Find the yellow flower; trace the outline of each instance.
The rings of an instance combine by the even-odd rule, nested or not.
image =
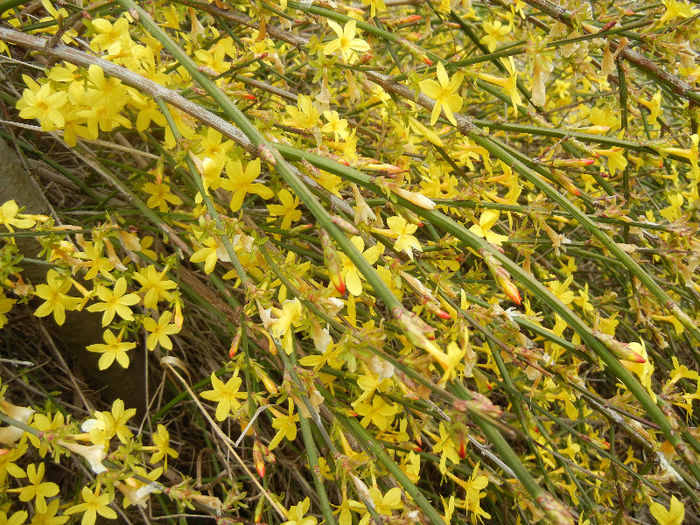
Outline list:
[[[376,485],[370,488],[369,491],[377,513],[384,516],[391,516],[393,510],[401,509],[403,508],[401,487],[394,487],[390,489],[383,495],[381,491]]]
[[[33,517],[29,525],[62,525],[68,521],[69,517],[61,514],[57,515],[61,502],[59,498],[55,498],[47,504],[46,510],[42,512],[37,512]],[[9,522],[2,521],[0,516],[0,523],[5,523],[8,525],[18,525],[24,522],[12,522],[12,520]]]
[[[337,111],[324,111],[323,116],[328,122],[320,129],[325,133],[334,133],[334,140],[337,141],[340,139],[347,139],[348,135],[347,126],[348,128],[348,123],[346,119],[341,119]]]
[[[136,343],[132,342],[122,342],[122,336],[121,332],[117,338],[109,328],[103,334],[103,339],[106,344],[93,344],[86,347],[88,351],[102,354],[99,359],[98,366],[100,370],[104,370],[110,367],[115,360],[124,368],[128,368],[129,364],[129,359],[127,351],[135,348]]]
[[[63,414],[57,410],[53,415],[35,414],[31,424],[32,427],[45,434],[56,433],[64,427],[65,421]],[[49,450],[50,449],[49,442],[45,440],[41,440],[33,434],[27,433],[28,437],[33,446],[38,449],[40,457],[44,457]]]
[[[279,338],[283,337],[283,347],[287,353],[291,353],[293,341],[292,339],[293,327],[300,325],[302,314],[302,306],[298,298],[285,301],[281,310],[276,309],[278,317],[271,325],[271,330],[274,337]]]
[[[624,359],[620,359],[623,366],[634,373],[639,377],[640,384],[647,389],[647,391],[652,399],[656,401],[656,395],[652,388],[651,382],[653,373],[655,368],[653,363],[649,357],[643,339],[640,343],[634,342],[629,343],[625,346],[636,356],[636,360]]]
[[[317,519],[311,516],[305,516],[309,509],[310,505],[310,500],[307,496],[303,501],[292,507],[286,512],[287,516],[287,521],[283,522],[282,525],[316,525]]]
[[[214,270],[217,260],[217,252],[219,246],[215,238],[209,237],[204,242],[202,247],[191,255],[190,261],[196,263],[201,262],[205,262],[205,273],[209,274]]]
[[[374,18],[377,12],[378,11],[382,12],[387,10],[384,0],[361,0],[364,5],[370,5],[370,18]]]
[[[24,524],[28,516],[28,512],[23,510],[15,512],[9,517],[6,512],[0,510],[0,523],[4,523],[7,525],[20,525]],[[56,501],[58,504],[58,500],[53,500]]]
[[[677,220],[681,217],[682,213],[682,208],[684,201],[684,196],[680,193],[673,194],[669,194],[668,198],[670,205],[660,210],[659,209],[659,214],[666,219],[671,222]]]
[[[27,468],[27,477],[30,484],[21,488],[19,495],[20,501],[27,502],[35,500],[37,511],[42,513],[47,511],[47,507],[45,498],[50,498],[57,495],[59,491],[58,485],[52,482],[43,482],[43,478],[45,473],[45,463],[40,463],[38,467],[34,464],[30,464]]]
[[[574,299],[575,293],[568,289],[573,280],[573,275],[571,275],[562,283],[557,280],[554,280],[547,284],[547,288],[563,303],[567,305],[571,304]]]
[[[681,525],[684,519],[685,511],[683,504],[673,495],[670,502],[669,510],[657,502],[653,502],[649,507],[651,513],[659,525]]]
[[[661,91],[660,89],[648,100],[641,98],[637,98],[638,102],[646,107],[650,110],[649,123],[652,127],[656,124],[661,108]]]
[[[396,404],[387,404],[381,396],[374,395],[371,403],[368,402],[354,403],[353,407],[358,414],[362,416],[361,425],[366,427],[372,422],[381,432],[390,427],[394,419],[395,415],[403,410]]]
[[[286,189],[282,189],[277,196],[282,205],[275,204],[267,205],[267,207],[271,216],[281,216],[282,218],[281,229],[285,230],[289,228],[293,222],[297,221],[301,218],[302,212],[296,208],[300,203],[298,197],[293,197],[291,193]]]
[[[167,267],[160,272],[157,271],[154,265],[150,265],[144,268],[141,268],[133,274],[133,278],[142,286],[138,293],[145,293],[143,298],[144,304],[147,308],[156,309],[157,305],[160,301],[171,301],[172,297],[170,290],[177,287],[177,284],[173,281],[165,278]]]
[[[0,206],[0,224],[4,224],[9,231],[13,232],[13,226],[19,228],[30,228],[35,225],[36,220],[29,218],[18,218],[18,214],[19,208],[17,204],[14,200],[9,200]]]
[[[463,101],[462,97],[457,92],[463,79],[460,73],[453,75],[452,79],[449,78],[442,63],[437,63],[437,81],[430,79],[422,80],[419,84],[422,93],[433,99],[435,102],[431,115],[430,125],[434,125],[437,121],[442,111],[444,111],[446,117],[453,125],[457,124],[453,112],[458,112],[461,108]]]
[[[495,225],[499,218],[500,212],[496,210],[486,210],[481,215],[479,219],[479,223],[471,227],[470,231],[476,235],[485,239],[489,242],[499,246],[508,239],[508,237],[491,231],[491,228]]]
[[[168,455],[176,459],[180,454],[174,449],[170,447],[169,433],[164,425],[158,423],[157,430],[152,436],[153,444],[155,451],[152,455],[149,461],[152,464],[156,463],[162,460],[163,462],[163,468],[164,472],[167,471],[167,463]]]
[[[224,383],[212,372],[211,379],[213,389],[201,393],[200,396],[205,399],[218,402],[215,415],[217,421],[224,421],[232,412],[236,412],[241,406],[238,399],[245,399],[248,395],[244,392],[239,392],[242,381],[238,374],[237,370],[232,377],[225,383]]]
[[[98,136],[99,130],[106,131],[111,131],[118,127],[131,128],[131,121],[119,113],[129,99],[126,87],[118,79],[105,77],[103,69],[97,65],[91,65],[88,70],[88,77],[91,87],[80,96],[79,102],[85,107],[75,112],[75,116],[85,118],[89,136],[94,139]]]
[[[257,158],[247,164],[244,171],[242,164],[239,160],[227,162],[226,167],[227,178],[222,183],[222,187],[232,193],[230,208],[232,212],[239,211],[247,193],[257,194],[264,199],[269,199],[274,196],[274,192],[262,183],[254,183],[255,179],[260,175],[261,167],[261,160]]]
[[[91,40],[90,47],[96,51],[106,51],[110,55],[116,55],[120,53],[124,47],[128,47],[131,42],[131,38],[129,34],[129,22],[125,17],[121,17],[113,24],[103,18],[96,18],[90,22],[96,34]]]
[[[114,268],[114,264],[106,257],[102,257],[103,243],[86,242],[83,246],[84,252],[75,255],[79,258],[85,260],[84,267],[89,269],[87,273],[83,276],[87,280],[92,280],[100,273],[105,279],[113,279],[110,273]]]
[[[68,296],[67,293],[72,287],[72,283],[70,279],[61,277],[55,270],[52,269],[47,272],[47,283],[38,285],[35,291],[35,295],[46,301],[35,310],[34,315],[38,317],[44,317],[52,313],[57,324],[62,325],[65,321],[65,312],[77,309],[81,301],[80,298]]]
[[[64,92],[55,92],[49,83],[45,84],[41,86],[29,77],[25,75],[23,77],[28,88],[24,90],[22,97],[17,101],[16,108],[20,110],[19,117],[26,119],[38,119],[42,130],[49,131],[62,128],[65,123],[65,118],[62,111],[68,100],[68,95]]]
[[[513,57],[508,57],[508,59],[501,59],[501,61],[509,72],[510,76],[505,78],[478,72],[473,74],[477,77],[492,84],[500,86],[503,90],[511,99],[511,103],[514,110],[517,110],[517,106],[522,105],[522,99],[518,91],[517,84],[517,73],[514,62]]]
[[[367,42],[359,38],[355,38],[356,32],[356,20],[351,20],[342,27],[332,20],[328,20],[329,25],[337,35],[337,38],[329,42],[324,46],[323,51],[324,55],[329,55],[334,53],[340,49],[343,61],[352,64],[356,60],[357,56],[356,52],[366,52],[371,48]]]
[[[116,435],[121,442],[126,443],[132,437],[132,433],[126,424],[136,413],[136,409],[132,408],[126,410],[123,400],[117,398],[113,403],[111,412],[100,412],[98,416],[105,424],[111,435]]]
[[[159,181],[149,182],[143,185],[142,190],[150,195],[146,203],[149,208],[157,208],[162,212],[168,212],[168,203],[169,203],[175,206],[182,204],[181,198],[171,192],[170,186],[168,183],[169,179],[166,177]]]
[[[152,318],[149,317],[143,320],[143,326],[149,333],[146,343],[148,350],[154,350],[159,343],[164,348],[168,350],[172,350],[172,343],[168,336],[179,332],[180,328],[174,324],[169,324],[173,314],[169,311],[164,311],[157,322]]]
[[[150,126],[152,122],[161,127],[167,127],[167,120],[160,110],[156,102],[152,98],[140,95],[141,94],[132,94],[131,104],[138,112],[136,118],[136,130],[140,132],[144,131]]]
[[[362,281],[363,277],[349,257],[342,252],[339,252],[342,267],[341,272],[341,276],[349,293],[355,296],[361,295],[362,291]],[[384,251],[384,244],[378,243],[374,246],[369,248],[363,252],[364,248],[364,240],[359,236],[352,236],[351,242],[363,256],[369,264],[374,265]]]
[[[624,156],[625,150],[620,147],[613,147],[606,150],[595,149],[594,151],[600,155],[607,157],[607,164],[611,176],[614,176],[617,170],[623,171],[627,165],[627,160]]]
[[[275,417],[272,423],[273,428],[277,429],[277,432],[268,445],[269,450],[272,450],[277,447],[284,437],[285,438],[290,441],[296,440],[297,432],[297,424],[299,421],[299,414],[294,414],[294,405],[290,398],[288,405],[288,415],[280,414],[275,413]]]
[[[8,298],[4,293],[5,292],[0,292],[0,328],[3,328],[7,322],[7,318],[5,314],[11,310],[13,305],[17,302],[15,299]]]
[[[93,312],[103,312],[102,325],[106,326],[110,324],[116,315],[125,320],[129,321],[134,319],[132,311],[130,307],[136,304],[140,301],[140,297],[134,293],[130,293],[126,294],[127,283],[124,277],[120,277],[114,285],[113,290],[99,284],[96,288],[95,291],[101,302],[88,306],[87,310]]]
[[[472,471],[470,478],[466,482],[449,472],[446,474],[465,490],[464,508],[469,512],[473,513],[477,519],[481,520],[481,518],[490,519],[491,515],[482,509],[479,501],[487,495],[481,492],[488,486],[488,477],[479,473],[479,463],[477,463]]]
[[[440,472],[444,475],[447,471],[446,467],[448,458],[454,464],[459,463],[460,459],[453,441],[444,422],[439,422],[439,440],[434,434],[430,433],[436,443],[433,446],[433,453],[440,453],[441,457],[439,467]]]
[[[409,224],[403,217],[397,216],[392,216],[387,219],[387,224],[391,232],[391,236],[396,239],[393,249],[400,251],[404,251],[412,260],[413,256],[412,249],[416,249],[418,251],[422,251],[422,248],[417,238],[412,234],[417,230],[417,226],[413,224]]]
[[[70,515],[78,513],[84,513],[81,521],[81,525],[94,525],[98,514],[108,519],[117,519],[117,515],[115,511],[108,506],[114,498],[114,493],[100,494],[100,485],[93,491],[88,487],[83,487],[81,494],[83,503],[71,507],[66,510],[65,514]]]
[[[678,148],[674,147],[664,148],[658,148],[663,153],[667,153],[677,155],[686,158],[690,161],[692,167],[691,172],[692,176],[696,178],[700,178],[699,153],[700,135],[696,133],[691,136],[691,148]]]
[[[674,0],[661,0],[666,10],[663,16],[657,21],[657,26],[676,18],[688,18],[694,16],[697,12],[694,7],[693,7],[684,1]]]
[[[441,385],[445,383],[453,376],[457,366],[461,364],[463,359],[467,352],[468,348],[465,344],[462,348],[455,342],[453,341],[448,344],[446,355],[447,356],[445,360],[441,361],[441,365],[445,367],[443,374],[439,383]]]
[[[510,24],[504,25],[499,21],[497,20],[493,22],[487,21],[483,21],[483,28],[486,34],[480,39],[480,42],[486,45],[489,51],[493,51],[499,46],[504,44],[504,38],[512,29]]]
[[[311,97],[307,95],[299,95],[297,101],[297,107],[290,105],[286,106],[285,110],[292,119],[288,123],[293,126],[302,129],[310,129],[318,125],[320,118],[320,113],[316,108]]]

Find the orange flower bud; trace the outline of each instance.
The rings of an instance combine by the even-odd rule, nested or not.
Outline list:
[[[503,279],[500,283],[503,290],[507,297],[513,302],[519,306],[522,302],[521,297],[517,288],[511,281],[507,279]]]
[[[432,66],[434,63],[425,53],[422,49],[408,40],[404,38],[398,38],[397,43],[403,46],[408,49],[411,53],[428,66]]]
[[[242,334],[242,331],[239,329],[233,339],[230,346],[228,355],[231,360],[234,357],[237,352],[239,347]]]
[[[460,459],[464,459],[466,456],[466,447],[465,442],[463,436],[460,440],[460,447],[458,453]]]
[[[424,297],[423,299],[427,309],[439,317],[446,320],[451,318],[450,314],[444,310],[439,307],[439,302],[430,300]]]
[[[509,272],[502,266],[494,256],[482,250],[480,252],[496,281],[499,284],[506,295],[511,301],[518,305],[522,304],[522,299],[516,286],[511,281]]]
[[[561,185],[564,189],[570,193],[575,196],[580,196],[580,190],[578,189],[570,178],[561,172],[556,170],[551,170],[554,177]]]
[[[422,20],[422,16],[418,15],[409,15],[404,17],[382,18],[381,21],[384,25],[391,27],[402,26],[413,24],[418,22]]]
[[[328,269],[331,281],[336,289],[341,295],[345,295],[346,287],[341,275],[341,268],[340,259],[335,248],[332,244],[329,236],[327,232],[323,231],[321,235],[321,241],[323,249],[325,262]]]
[[[265,463],[263,459],[263,454],[260,442],[256,439],[254,443],[253,450],[253,457],[255,468],[258,474],[262,478],[264,478],[265,472]]]
[[[646,362],[645,358],[637,352],[632,349],[627,343],[620,342],[611,336],[598,331],[594,331],[594,335],[617,357],[621,359],[641,364]]]

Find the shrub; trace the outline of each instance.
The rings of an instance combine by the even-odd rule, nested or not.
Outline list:
[[[11,192],[28,174],[9,170],[3,199],[0,316],[8,357],[3,359],[0,398],[0,520],[14,524],[76,521],[214,518],[219,523],[351,524],[358,523],[679,523],[699,520],[697,403],[700,393],[698,369],[698,183],[697,7],[682,1],[606,3],[523,1],[202,2],[5,2],[0,2],[5,120],[0,134],[41,178],[43,193]]]

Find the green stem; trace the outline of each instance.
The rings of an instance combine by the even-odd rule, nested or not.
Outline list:
[[[6,0],[2,2],[0,2],[0,14],[1,16],[4,12],[14,8],[22,4],[27,3],[27,0]]]
[[[397,481],[412,498],[425,514],[431,524],[436,525],[446,525],[444,519],[440,514],[431,504],[420,490],[407,476],[384,450],[384,448],[372,438],[361,424],[355,420],[344,416],[338,415],[338,420],[347,428],[362,439],[372,456],[376,458]],[[500,437],[500,434],[494,429],[495,434]],[[483,426],[491,428],[487,423]]]
[[[318,459],[318,452],[313,437],[310,425],[308,419],[303,414],[304,411],[301,406],[297,406],[297,410],[307,457],[316,489],[316,493],[319,498],[323,515],[327,525],[335,525],[336,523],[323,480]],[[286,354],[277,341],[275,341],[277,348],[278,355],[284,363],[285,367],[289,372],[294,374],[294,379],[299,389],[303,389],[303,387],[294,369],[296,357],[293,352],[291,358]],[[305,395],[300,390],[300,394],[303,398],[303,402],[306,409],[313,408]]]

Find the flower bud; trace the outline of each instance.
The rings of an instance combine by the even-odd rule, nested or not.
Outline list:
[[[254,521],[256,524],[261,522],[262,518],[263,518],[263,514],[265,507],[266,499],[261,497],[262,498],[258,498],[258,502],[255,509],[254,514]]]
[[[392,311],[394,318],[398,321],[404,332],[415,345],[421,347],[425,344],[422,340],[435,339],[434,332],[434,328],[423,321],[414,313],[409,311],[402,307],[395,307]]]
[[[587,158],[574,158],[570,159],[552,159],[552,166],[566,168],[583,167],[591,165],[595,163],[595,159]]]
[[[552,496],[546,493],[543,495],[538,497],[537,500],[539,504],[551,522],[555,525],[573,525],[575,522],[569,510],[561,503]]]
[[[426,53],[419,47],[408,40],[401,37],[397,39],[397,43],[408,49],[411,53],[428,66],[432,66],[434,63],[431,59],[427,57]]]
[[[352,235],[359,235],[359,230],[351,223],[339,216],[335,215],[331,217],[331,221],[337,226],[346,232]]]
[[[516,304],[520,305],[522,300],[518,290],[514,283],[511,281],[509,272],[502,266],[494,256],[482,250],[481,253],[495,280],[501,287],[503,291],[510,300]]]
[[[398,196],[403,198],[421,208],[431,210],[435,208],[435,203],[430,199],[420,193],[412,192],[399,187],[394,184],[390,184],[389,189]]]
[[[279,391],[278,390],[277,386],[274,382],[264,371],[261,366],[254,366],[253,370],[257,378],[262,382],[264,387],[269,394],[273,395],[277,395]]]
[[[233,339],[230,346],[228,354],[230,359],[234,357],[238,350],[240,344],[242,333],[243,332],[239,329]]]
[[[253,459],[256,471],[261,478],[264,478],[265,474],[265,463],[263,459],[263,454],[260,442],[256,439],[253,446]]]
[[[409,16],[386,18],[381,19],[382,24],[390,27],[410,25],[418,22],[423,19],[421,15],[407,15]]]
[[[629,344],[620,342],[611,336],[598,331],[594,331],[594,336],[598,338],[615,356],[621,359],[641,364],[646,362],[646,359],[641,355],[632,349]]]
[[[341,295],[345,295],[346,287],[341,275],[341,270],[340,259],[335,248],[332,244],[329,236],[326,231],[322,231],[321,238],[325,262],[329,272],[331,281],[337,290]]]
[[[556,170],[552,170],[552,175],[561,185],[565,190],[575,196],[580,196],[581,193],[570,178],[560,171]]]
[[[428,301],[430,300],[424,302],[427,309],[439,317],[446,320],[451,319],[451,315],[440,307],[438,301]]]

